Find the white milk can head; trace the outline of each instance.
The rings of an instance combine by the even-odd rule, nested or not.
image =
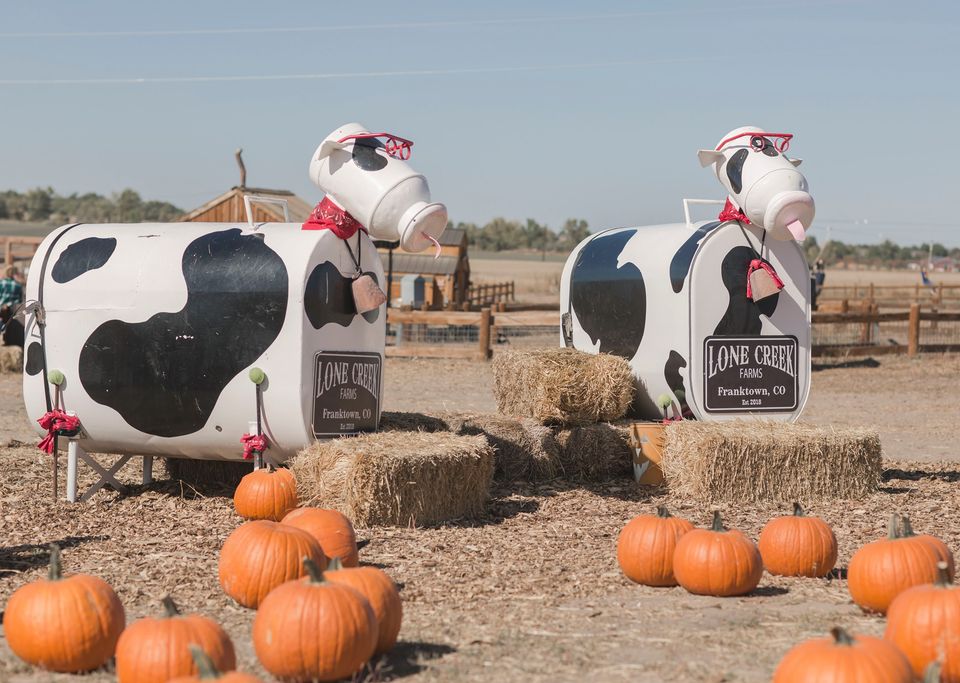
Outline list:
[[[431,202],[427,179],[407,163],[413,142],[388,133],[372,133],[359,123],[348,123],[333,131],[319,146],[310,161],[309,176],[331,199],[361,223],[373,238],[400,242],[403,249],[416,252],[425,249],[443,232],[447,223],[447,209],[442,203]]]
[[[716,175],[729,193],[730,199],[746,215],[750,222],[766,230],[774,239],[802,241],[814,218],[815,205],[804,176],[796,168],[802,160],[788,158],[786,154],[792,134],[767,132],[756,126],[739,127],[728,133],[713,150],[700,150],[698,155],[702,166],[713,164]]]

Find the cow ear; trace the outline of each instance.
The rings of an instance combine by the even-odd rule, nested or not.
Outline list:
[[[319,147],[315,156],[316,160],[321,160],[329,156],[334,151],[338,149],[342,149],[347,145],[334,140],[325,140]]]
[[[795,167],[799,166],[802,162],[804,160],[800,159],[788,159],[789,162]]]
[[[699,150],[698,157],[703,168],[713,163],[722,162],[724,158],[723,153],[715,150]]]

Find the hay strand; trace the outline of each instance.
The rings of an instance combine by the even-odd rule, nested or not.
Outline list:
[[[834,498],[860,498],[876,491],[881,476],[881,447],[878,433],[872,430],[853,428],[835,428],[767,421],[736,420],[727,422],[704,422],[684,421],[671,424],[665,430],[662,469],[671,492],[682,497],[714,502],[727,501],[803,501]]]
[[[613,421],[623,416],[632,402],[636,387],[636,381],[625,359],[607,354],[591,354],[571,349],[543,349],[530,351],[507,351],[496,354],[493,362],[494,388],[499,412],[504,415],[518,417],[530,417],[543,424],[581,425]]]
[[[22,372],[23,364],[23,349],[19,346],[12,346],[2,345],[0,348],[0,373],[18,373]]]
[[[595,424],[589,425],[557,429],[556,438],[559,448],[561,477],[573,481],[601,481],[620,476],[628,476],[632,475],[633,451],[630,445],[629,425]]]
[[[494,450],[495,464],[495,478],[499,481],[526,481],[533,482],[551,480],[560,472],[559,447],[552,430],[529,418],[517,419],[494,415],[473,414],[449,416],[446,420],[457,433],[463,435],[483,435]]]

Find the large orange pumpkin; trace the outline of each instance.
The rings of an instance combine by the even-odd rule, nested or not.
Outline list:
[[[920,677],[931,663],[941,660],[940,680],[944,683],[960,683],[960,588],[951,585],[947,562],[940,562],[938,566],[939,577],[934,584],[914,586],[901,593],[893,600],[888,611],[885,638],[893,642],[906,654],[916,675]]]
[[[838,551],[836,538],[830,526],[820,518],[806,516],[799,503],[794,503],[793,515],[780,517],[770,520],[761,531],[758,546],[765,568],[770,574],[787,576],[824,577],[832,571],[836,563]]]
[[[951,582],[955,579],[955,566],[953,554],[945,543],[932,535],[926,534],[917,535],[914,531],[908,516],[901,516],[902,535],[907,538],[913,537],[926,543],[932,548],[937,555],[939,559],[947,564],[947,572]]]
[[[51,544],[48,578],[35,581],[21,587],[12,594],[7,604],[3,618],[5,637],[12,651],[27,663],[52,671],[74,673],[95,669],[105,664],[113,655],[125,622],[124,609],[114,590],[99,577],[80,574],[64,577],[62,573],[60,547]]]
[[[401,626],[402,616],[402,603],[396,585],[386,573],[375,567],[344,568],[338,558],[333,558],[323,578],[331,582],[350,586],[362,594],[370,603],[378,624],[378,639],[375,654],[383,654],[389,651],[396,643]]]
[[[348,518],[336,510],[304,507],[292,510],[283,517],[282,523],[291,525],[306,531],[315,538],[328,558],[339,558],[344,567],[357,567],[359,562],[358,550],[355,532],[352,524]]]
[[[884,614],[893,600],[898,594],[915,585],[933,583],[937,577],[937,563],[942,559],[930,543],[919,537],[904,537],[899,533],[898,514],[892,514],[889,524],[887,537],[867,544],[859,549],[850,560],[847,571],[848,587],[853,601],[864,610]]]
[[[199,647],[192,644],[189,649],[197,670],[197,675],[179,677],[172,679],[167,683],[201,683],[206,680],[217,680],[221,683],[264,683],[254,675],[234,671],[223,673],[219,670],[209,656]]]
[[[304,559],[306,578],[285,583],[270,593],[263,602],[253,622],[252,638],[257,656],[266,670],[281,680],[312,681],[334,681],[351,675],[360,670],[373,654],[377,645],[377,621],[369,602],[355,589],[343,584],[326,581],[318,566],[311,559]]]
[[[803,642],[791,649],[780,662],[772,679],[773,683],[859,683],[864,680],[873,683],[910,683],[913,679],[910,665],[903,653],[890,643],[879,638],[864,636],[852,636],[842,629],[835,628],[831,630],[832,637],[811,639]]]
[[[656,515],[641,515],[634,518],[624,527],[619,536],[617,548],[617,560],[624,574],[632,581],[649,586],[674,586],[678,584],[673,572],[673,557],[677,543],[682,536],[693,529],[693,524],[686,520],[672,517],[666,507],[659,506]]]
[[[234,499],[235,510],[242,517],[248,519],[263,519],[279,521],[291,510],[297,507],[298,502],[296,481],[294,475],[287,468],[261,468],[244,476],[235,490]]]
[[[240,604],[246,607],[257,608],[269,592],[284,582],[303,576],[302,558],[307,557],[321,567],[326,567],[327,560],[315,539],[306,532],[292,526],[266,520],[245,522],[227,538],[220,552],[219,567],[219,580],[224,591]]]
[[[673,561],[673,570],[679,584],[691,593],[721,597],[743,595],[755,589],[762,577],[763,567],[761,556],[755,544],[740,531],[724,528],[719,512],[715,512],[711,529],[695,529],[683,535],[677,543]]]
[[[160,618],[146,617],[135,622],[123,632],[117,645],[116,654],[116,675],[119,683],[166,683],[170,678],[188,675],[197,671],[189,649],[191,643],[202,647],[220,670],[233,670],[237,664],[233,644],[224,630],[213,620],[197,614],[182,615],[172,598],[168,596],[161,600],[166,614]]]

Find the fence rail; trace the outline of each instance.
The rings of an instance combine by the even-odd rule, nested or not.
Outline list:
[[[515,284],[512,280],[507,282],[491,283],[485,283],[470,285],[467,294],[467,302],[472,306],[488,306],[492,304],[511,302],[515,302]]]
[[[27,260],[32,258],[44,237],[20,236],[0,236],[0,243],[3,247],[4,259],[5,265],[13,265],[16,259],[20,259]]]
[[[913,285],[876,285],[870,283],[862,285],[858,284],[848,285],[823,285],[817,296],[818,302],[864,299],[888,307],[907,307],[913,303],[942,306],[960,307],[960,285],[940,283],[929,287],[917,283]]]

